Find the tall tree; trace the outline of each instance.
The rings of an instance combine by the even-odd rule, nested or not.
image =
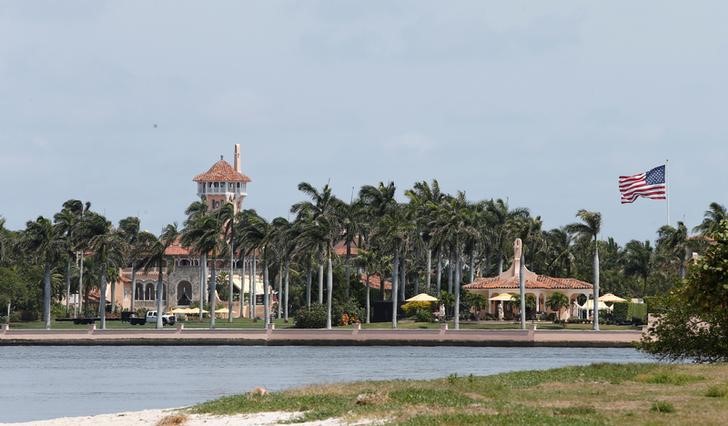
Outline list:
[[[685,279],[686,273],[686,268],[690,250],[687,228],[683,222],[678,221],[676,229],[669,225],[662,226],[658,231],[657,247],[658,251],[662,252],[667,256],[669,260],[678,262],[678,272],[680,279]]]
[[[46,330],[51,328],[51,274],[57,263],[61,259],[65,252],[65,247],[63,234],[58,227],[54,226],[49,219],[40,216],[34,221],[28,221],[22,237],[22,246],[43,268],[43,319]]]
[[[720,231],[721,222],[728,219],[728,212],[725,206],[716,202],[712,202],[709,206],[709,209],[705,211],[704,218],[702,222],[694,228],[694,232],[697,232],[704,236],[710,237]]]
[[[199,256],[199,263],[200,267],[199,276],[200,285],[199,290],[199,297],[200,319],[203,315],[202,312],[205,305],[205,290],[207,279],[207,253],[203,253],[198,250],[195,242],[200,239],[203,233],[201,226],[204,222],[205,217],[209,214],[207,204],[203,201],[195,201],[189,205],[185,211],[187,218],[184,223],[184,227],[181,234],[181,242],[183,246],[191,248],[193,252]]]
[[[89,243],[89,247],[92,251],[99,267],[99,312],[101,329],[106,329],[106,295],[108,274],[109,270],[117,271],[119,267],[123,266],[126,250],[126,243],[118,231],[113,228],[111,222],[105,221],[104,231],[94,236]],[[118,273],[112,279],[116,281],[118,277]],[[112,295],[112,306],[113,304],[113,293]]]
[[[84,207],[82,202],[78,200],[68,200],[63,205],[62,210],[54,215],[54,221],[57,226],[64,237],[64,243],[66,248],[65,255],[66,268],[65,269],[66,293],[65,297],[66,301],[66,315],[69,315],[72,272],[72,267],[74,259],[77,253],[78,239],[76,234],[81,223],[81,218],[84,211]]]
[[[584,240],[593,241],[594,252],[593,265],[593,297],[594,301],[593,320],[593,329],[599,331],[599,311],[598,307],[599,291],[599,259],[597,239],[601,228],[601,214],[597,212],[593,212],[582,209],[577,212],[576,216],[582,222],[572,223],[566,227],[567,231]]]
[[[647,295],[647,290],[648,278],[652,270],[653,258],[653,250],[649,241],[643,241],[632,240],[625,245],[623,256],[624,266],[624,272],[626,276],[636,276],[642,278],[642,297]]]
[[[273,253],[270,249],[274,235],[272,227],[270,223],[262,217],[258,215],[255,210],[245,210],[242,215],[246,217],[243,221],[244,225],[239,232],[240,238],[245,242],[245,246],[252,252],[257,250],[262,255],[263,273],[263,281],[264,289],[263,293],[264,299],[264,308],[265,326],[268,327],[270,323],[269,276],[268,270]]]

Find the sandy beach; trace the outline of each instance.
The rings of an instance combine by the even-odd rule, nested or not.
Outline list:
[[[301,415],[303,413],[291,412],[271,412],[223,416],[192,414],[184,414],[182,409],[157,409],[155,410],[148,410],[77,417],[65,417],[47,420],[16,423],[0,423],[0,426],[92,426],[103,425],[115,426],[138,425],[156,425],[166,417],[178,414],[187,416],[183,423],[169,423],[169,425],[176,424],[188,426],[228,426],[239,425],[252,426],[275,425],[283,424]],[[326,419],[328,420],[300,423],[296,424],[310,426],[332,426],[349,424],[338,419]]]

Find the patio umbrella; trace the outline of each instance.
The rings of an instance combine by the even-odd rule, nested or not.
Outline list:
[[[615,295],[611,293],[608,293],[598,298],[600,302],[611,303],[626,302],[626,300]]]
[[[594,302],[593,304],[593,299],[588,299],[582,307],[582,309],[591,310],[593,310]],[[598,309],[601,310],[611,310],[611,309],[605,302],[600,300],[598,303]]]
[[[186,312],[186,313],[199,315],[200,313],[200,308],[189,308],[189,312]],[[203,309],[202,311],[203,315],[205,313],[209,313],[209,311]]]
[[[182,308],[178,307],[173,309],[170,311],[172,314],[185,314],[190,313],[188,308]]]
[[[405,300],[405,302],[436,302],[438,299],[425,293],[421,293],[417,295]]]
[[[491,301],[513,301],[515,300],[514,296],[508,293],[502,293],[498,295],[490,298],[488,299]]]

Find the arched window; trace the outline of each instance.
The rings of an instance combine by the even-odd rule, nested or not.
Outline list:
[[[191,303],[192,299],[192,284],[188,281],[180,281],[177,286],[177,305],[187,306]]]
[[[136,284],[136,285],[134,297],[135,300],[144,300],[144,288],[143,284],[139,283]]]
[[[167,284],[165,283],[163,283],[162,294],[162,300],[165,301],[167,300]]]
[[[147,300],[155,300],[155,291],[154,284],[150,283],[147,283],[145,289],[145,295],[144,299]]]

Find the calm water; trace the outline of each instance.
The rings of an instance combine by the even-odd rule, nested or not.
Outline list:
[[[383,347],[154,347],[0,347],[0,422],[29,421],[58,417],[86,415],[157,408],[181,407],[227,394],[244,392],[258,386],[274,390],[309,384],[371,379],[403,378],[418,379],[442,377],[452,373],[483,375],[516,370],[540,369],[597,362],[638,362],[651,361],[648,357],[632,349],[550,348]]]

